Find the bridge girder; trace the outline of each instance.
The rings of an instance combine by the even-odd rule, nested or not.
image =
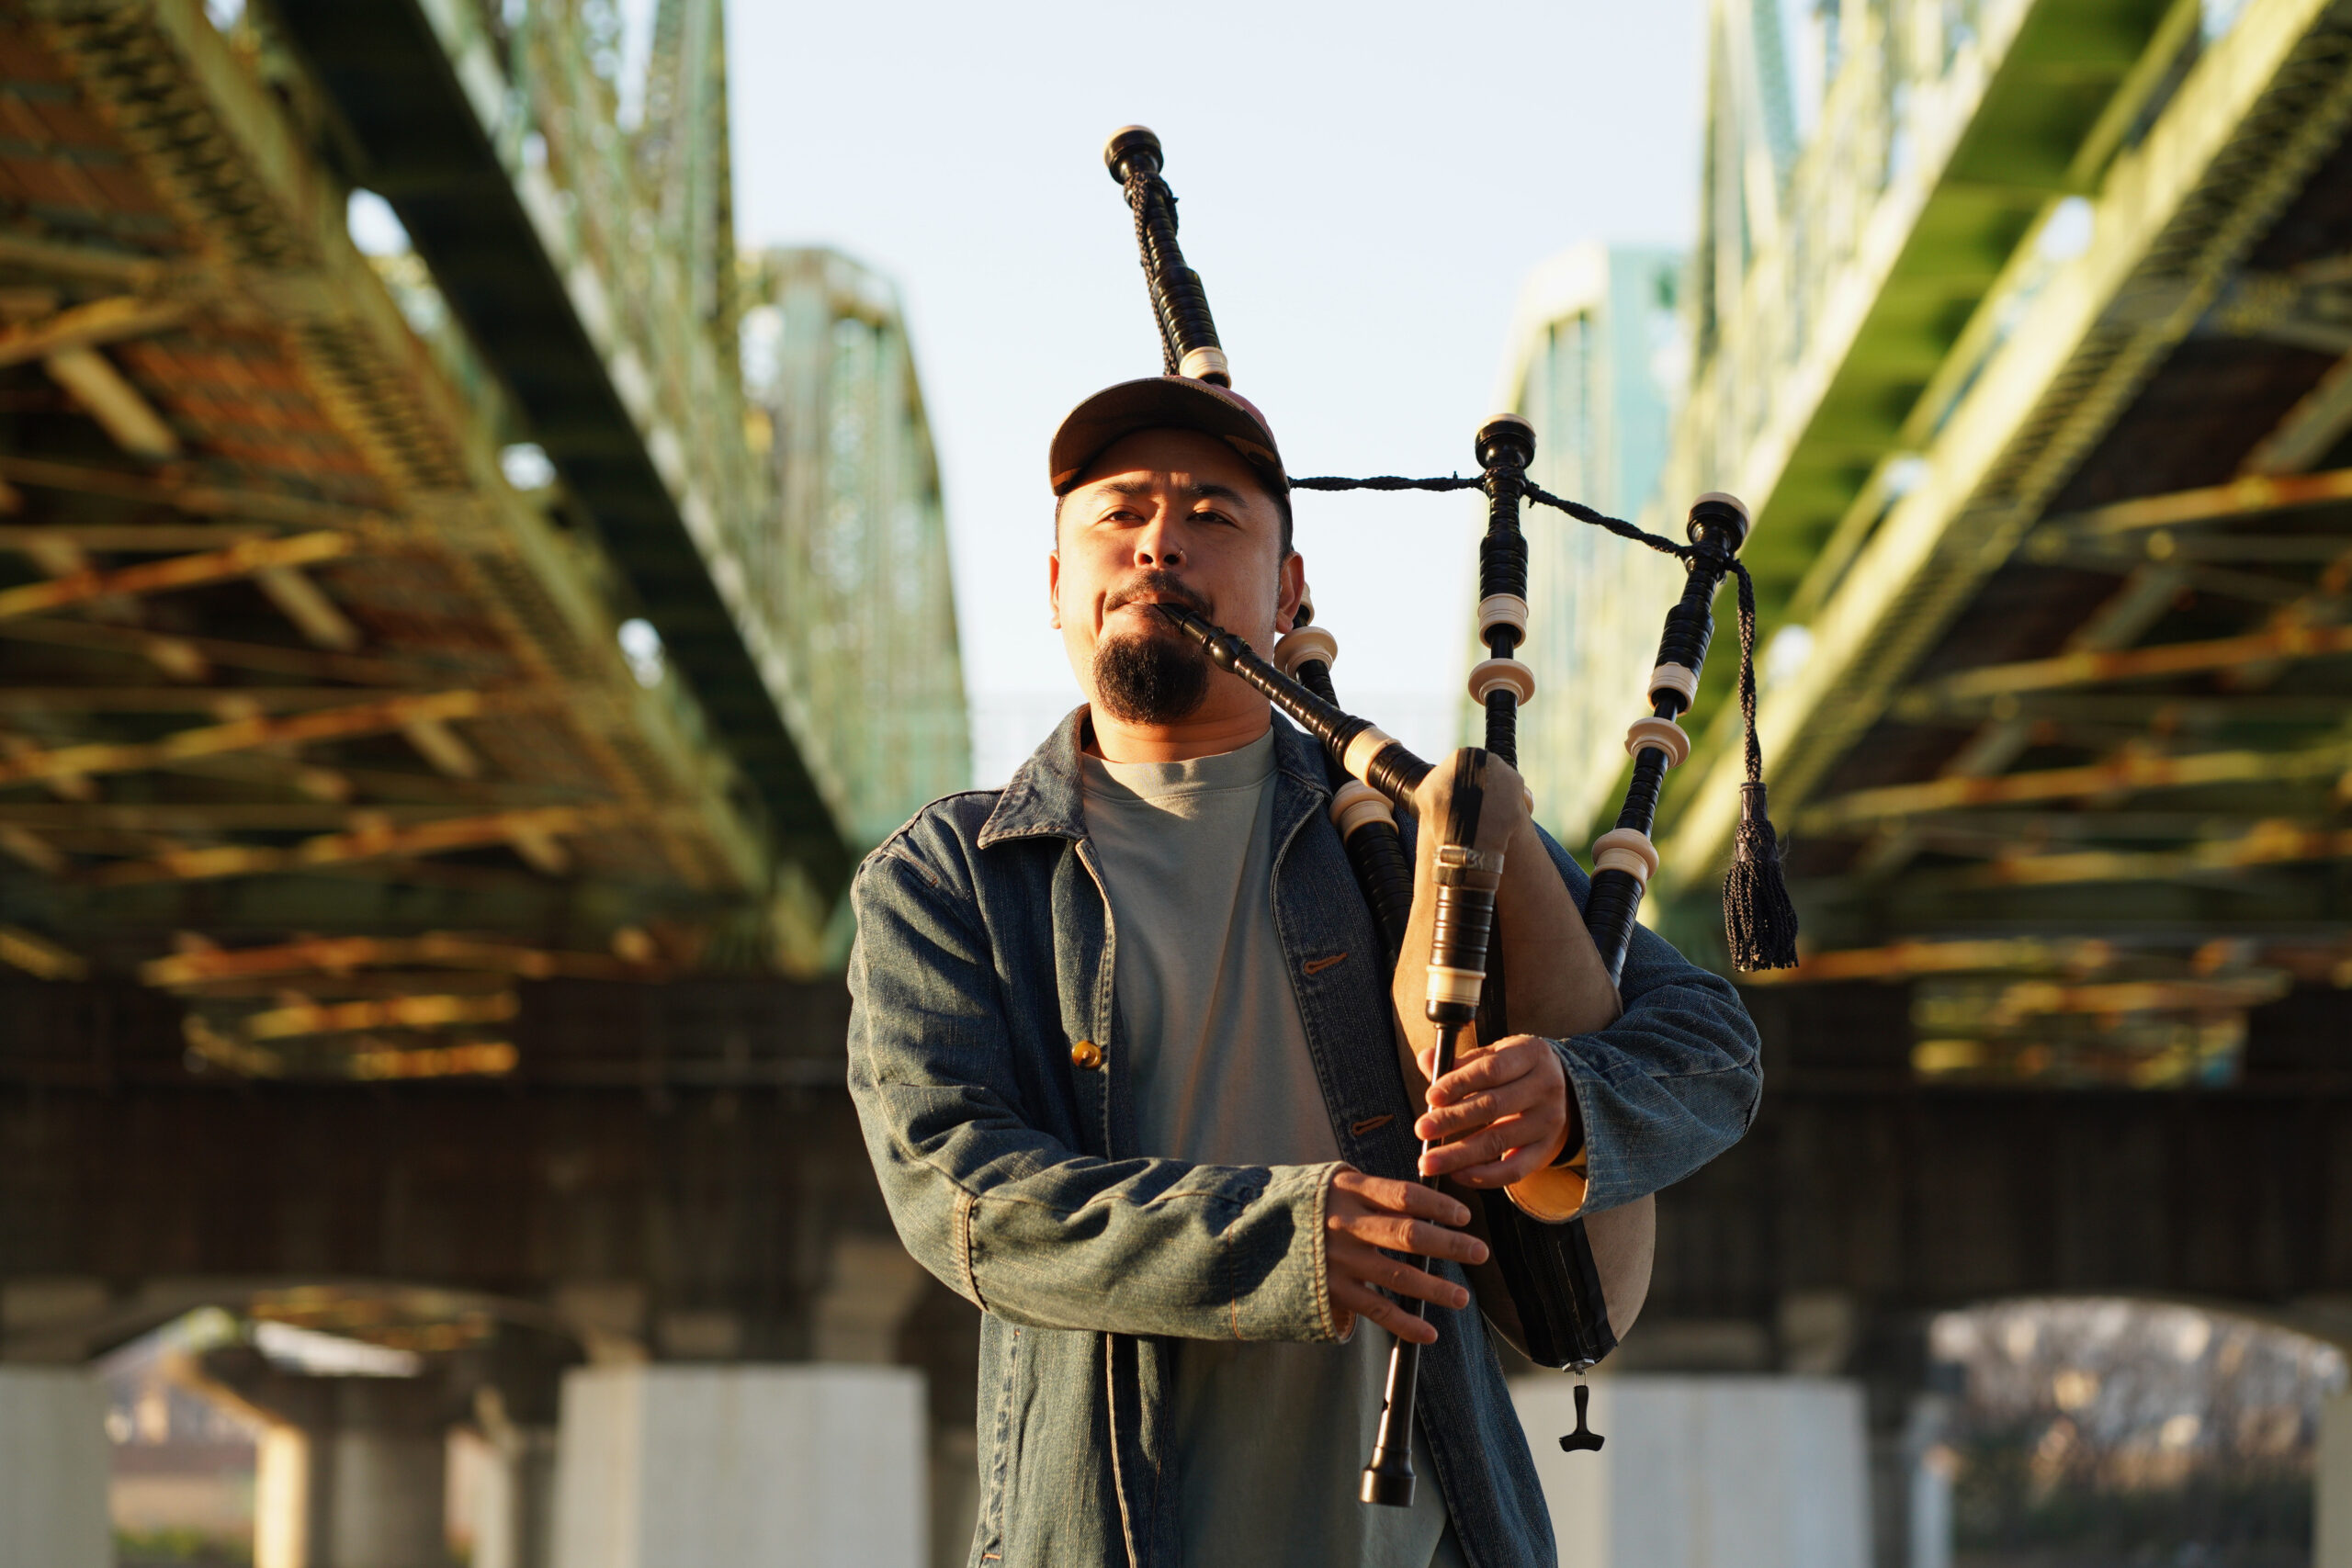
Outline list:
[[[617,951],[648,979],[702,966],[815,971],[839,956],[837,899],[856,854],[920,801],[962,784],[968,753],[935,467],[895,299],[845,258],[821,263],[854,281],[796,329],[825,351],[808,375],[745,393],[725,152],[724,44],[717,0],[663,6],[642,125],[626,129],[584,13],[569,0],[492,9],[392,1],[262,6],[218,26],[196,0],[19,0],[0,87],[30,131],[0,179],[0,959],[46,974],[123,974],[181,944],[491,932],[583,962]],[[771,438],[807,424],[854,440],[867,466],[834,465],[797,513],[784,502],[809,456]],[[357,186],[391,198],[405,246],[362,254],[346,208]],[[911,605],[884,658],[840,657],[841,630]],[[882,373],[844,384],[839,329],[854,326]],[[300,976],[328,1004],[348,976]],[[842,582],[825,567],[880,549]]]

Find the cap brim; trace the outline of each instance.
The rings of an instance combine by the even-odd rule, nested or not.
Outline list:
[[[1052,490],[1058,497],[1072,489],[1099,457],[1124,437],[1142,430],[1170,428],[1194,430],[1224,439],[1276,493],[1287,493],[1289,485],[1269,426],[1251,404],[1230,390],[1190,378],[1164,376],[1114,385],[1086,399],[1067,415],[1056,432],[1049,452]]]

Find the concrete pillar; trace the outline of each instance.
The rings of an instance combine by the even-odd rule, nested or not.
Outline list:
[[[933,1568],[963,1568],[968,1558],[978,1522],[980,1492],[978,1472],[978,1434],[969,1427],[944,1427],[935,1424],[932,1427],[929,1499],[932,1507],[930,1562]]]
[[[108,1505],[110,1451],[104,1427],[105,1399],[96,1381],[76,1368],[0,1366],[0,1568],[111,1568],[112,1548]]]
[[[105,1314],[110,1297],[103,1280],[79,1276],[20,1276],[0,1281],[0,1353],[8,1361],[78,1365],[92,1352],[85,1338],[88,1326]]]
[[[1871,1557],[1863,1390],[1849,1381],[1806,1377],[1628,1374],[1595,1378],[1591,1426],[1607,1439],[1600,1453],[1563,1453],[1557,1438],[1574,1426],[1571,1377],[1551,1373],[1513,1382],[1513,1393],[1550,1506],[1563,1568],[1866,1568]]]
[[[1953,1488],[1959,1467],[1958,1456],[1943,1440],[1952,1422],[1951,1399],[1939,1393],[1913,1395],[1901,1446],[1909,1470],[1905,1517],[1905,1568],[1951,1568],[1954,1550]]]
[[[2313,1568],[2352,1568],[2352,1393],[2338,1393],[2324,1404],[2314,1476],[2315,1523]]]
[[[549,1568],[552,1563],[553,1503],[559,1434],[550,1428],[508,1427],[491,1440],[496,1461],[487,1472],[478,1506],[473,1568]]]
[[[1908,1568],[1952,1568],[1954,1545],[1953,1468],[1947,1450],[1938,1449],[1922,1457],[1912,1472],[1910,1494]]]
[[[922,1568],[928,1551],[926,1442],[922,1378],[906,1368],[809,1365],[640,1365],[577,1368],[564,1378],[556,1489],[555,1561],[562,1568],[656,1568],[688,1562],[702,1568],[805,1568],[855,1562],[862,1568]]]
[[[255,1568],[445,1568],[447,1562],[447,1440],[454,1415],[449,1395],[435,1382],[396,1378],[311,1376],[279,1371],[242,1348],[205,1358],[207,1375],[270,1423],[258,1447],[255,1485]]]
[[[255,1489],[255,1568],[446,1568],[446,1432],[277,1426],[268,1429],[258,1450]]]
[[[816,1303],[812,1349],[819,1362],[888,1365],[898,1360],[898,1333],[931,1280],[895,1238],[846,1233],[834,1240],[829,1281]]]
[[[1590,1427],[1604,1436],[1604,1448],[1598,1452],[1564,1453],[1557,1440],[1576,1427],[1572,1376],[1557,1373],[1539,1373],[1511,1382],[1510,1388],[1551,1514],[1560,1568],[1608,1568],[1619,1559],[1611,1556],[1613,1483],[1623,1421],[1617,1392],[1631,1380],[1623,1376],[1604,1376],[1591,1380]]]

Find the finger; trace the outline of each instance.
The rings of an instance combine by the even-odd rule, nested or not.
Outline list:
[[[1428,1100],[1433,1107],[1455,1101],[1479,1090],[1497,1087],[1541,1071],[1547,1061],[1556,1068],[1557,1059],[1546,1043],[1532,1037],[1519,1037],[1516,1041],[1464,1058],[1455,1068],[1432,1084]]]
[[[1453,1103],[1424,1113],[1414,1124],[1414,1134],[1425,1140],[1439,1140],[1460,1136],[1508,1116],[1529,1111],[1549,1097],[1551,1087],[1532,1074],[1499,1087],[1481,1091]]]
[[[1453,1066],[1445,1076],[1450,1078],[1464,1066],[1491,1054],[1493,1047],[1482,1046],[1465,1042],[1457,1048]],[[1417,1059],[1424,1078],[1433,1082],[1442,1081],[1436,1072],[1436,1053],[1433,1045],[1419,1050]]]
[[[1368,1247],[1353,1250],[1337,1250],[1331,1256],[1331,1273],[1334,1280],[1350,1280],[1407,1298],[1420,1300],[1454,1310],[1468,1305],[1468,1292],[1453,1282],[1379,1250]]]
[[[1503,1160],[1517,1149],[1532,1149],[1539,1155],[1547,1153],[1564,1126],[1564,1120],[1555,1112],[1548,1116],[1533,1113],[1506,1118],[1457,1141],[1433,1147],[1421,1158],[1422,1174],[1431,1177],[1456,1175],[1478,1167]]]
[[[1532,1117],[1514,1116],[1489,1125],[1454,1142],[1434,1146],[1422,1158],[1423,1174],[1432,1178],[1447,1176],[1482,1165],[1502,1160],[1514,1150],[1523,1147],[1543,1147],[1548,1135]]]
[[[1334,1177],[1334,1188],[1375,1210],[1434,1221],[1444,1225],[1460,1226],[1469,1224],[1470,1213],[1460,1201],[1423,1183],[1368,1176],[1347,1170]],[[1340,1217],[1346,1205],[1327,1205],[1327,1217]]]
[[[1514,1150],[1499,1161],[1469,1168],[1452,1173],[1454,1179],[1482,1189],[1510,1186],[1548,1165],[1545,1147],[1531,1146]]]
[[[1337,1232],[1337,1235],[1363,1246],[1420,1257],[1432,1257],[1472,1265],[1483,1263],[1488,1252],[1485,1242],[1464,1232],[1403,1217],[1374,1214],[1353,1220]]]
[[[1334,1279],[1329,1293],[1334,1306],[1374,1323],[1399,1338],[1425,1345],[1436,1342],[1438,1335],[1435,1325],[1413,1314],[1387,1297],[1352,1281]]]

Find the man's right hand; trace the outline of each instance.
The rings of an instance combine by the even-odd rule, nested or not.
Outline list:
[[[1326,1243],[1330,1302],[1350,1321],[1360,1314],[1400,1337],[1426,1344],[1437,1340],[1437,1328],[1384,1294],[1384,1291],[1458,1310],[1469,1303],[1468,1292],[1392,1254],[1442,1258],[1473,1266],[1486,1261],[1487,1245],[1461,1230],[1472,1217],[1464,1203],[1419,1182],[1375,1178],[1344,1168],[1334,1176],[1326,1206]]]

